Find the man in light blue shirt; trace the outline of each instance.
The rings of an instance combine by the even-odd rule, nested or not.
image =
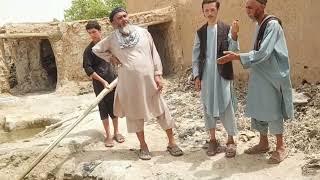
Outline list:
[[[204,112],[204,116],[206,128],[210,131],[210,138],[209,147],[207,153],[208,156],[212,156],[217,153],[220,145],[216,139],[215,134],[217,120],[220,120],[223,124],[228,134],[228,139],[226,151],[226,157],[234,157],[236,154],[236,145],[233,136],[235,136],[237,132],[237,128],[234,113],[235,109],[234,107],[235,103],[233,96],[233,89],[232,85],[233,79],[233,68],[231,63],[224,65],[218,65],[216,61],[219,57],[223,56],[223,51],[231,50],[235,51],[239,49],[238,42],[237,43],[239,27],[237,21],[234,21],[231,30],[229,25],[217,20],[218,10],[219,12],[220,2],[216,0],[204,0],[202,3],[202,8],[204,15],[208,22],[198,30],[195,38],[193,50],[193,75],[195,78],[195,87],[197,91],[201,91],[201,100],[203,104]]]
[[[248,53],[242,53],[238,54],[231,52],[226,52],[227,55],[219,59],[217,63],[222,64],[230,62],[233,60],[240,60],[244,68],[250,68],[250,77],[249,82],[246,112],[248,116],[252,118],[251,123],[252,128],[258,130],[260,133],[260,140],[259,144],[245,151],[248,154],[253,154],[264,153],[270,150],[267,136],[269,128],[270,133],[276,135],[277,140],[276,149],[272,154],[268,162],[273,164],[275,163],[279,163],[285,159],[287,155],[283,138],[284,124],[284,120],[293,118],[292,87],[290,77],[290,72],[288,52],[286,41],[280,20],[274,16],[270,16],[265,14],[264,10],[268,0],[246,0],[246,10],[249,17],[258,23],[257,27],[256,40],[253,50]]]

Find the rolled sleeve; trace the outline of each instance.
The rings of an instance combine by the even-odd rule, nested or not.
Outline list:
[[[231,31],[230,29],[228,36],[229,45],[228,50],[231,51],[235,52],[240,51],[240,45],[238,39],[237,41],[233,40],[231,32]]]
[[[90,76],[95,72],[91,67],[87,67],[83,69],[85,70],[85,71],[88,76]]]
[[[83,55],[83,66],[85,73],[89,76],[90,76],[95,72],[93,68],[92,67],[92,56],[91,52],[90,52],[86,49]]]
[[[162,75],[163,74],[162,71],[157,70],[153,73],[156,75]]]
[[[244,68],[246,69],[250,68],[252,59],[253,59],[253,55],[252,52],[248,52],[250,53],[240,53],[240,61]]]

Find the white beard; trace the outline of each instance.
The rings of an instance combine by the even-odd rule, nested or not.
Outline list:
[[[250,20],[254,23],[255,23],[259,22],[255,19],[252,19]]]
[[[127,36],[131,34],[132,30],[131,32],[131,28],[130,25],[126,25],[125,27],[119,28],[119,32],[123,35]]]
[[[116,35],[121,49],[124,48],[128,48],[133,47],[138,43],[140,38],[135,26],[133,25],[128,25],[122,28],[118,28],[115,32],[115,36]]]

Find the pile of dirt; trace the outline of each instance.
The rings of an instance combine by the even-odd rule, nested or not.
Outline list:
[[[170,109],[174,118],[177,122],[180,142],[190,142],[190,140],[203,144],[203,140],[209,138],[204,126],[202,106],[200,100],[199,93],[194,91],[194,84],[191,73],[191,69],[189,69],[179,77],[169,77],[168,89],[165,95],[169,102]],[[295,105],[295,118],[286,122],[286,139],[287,145],[292,152],[302,152],[308,154],[320,153],[320,84],[305,84],[296,88],[296,92],[301,93],[310,98],[308,103]],[[234,87],[238,103],[236,115],[239,132],[238,140],[245,142],[248,141],[254,136],[259,136],[257,132],[250,132],[250,118],[245,117],[245,110],[247,90],[247,82],[241,81],[234,81]],[[222,125],[218,126],[218,131],[217,135],[223,138],[226,134],[221,131]],[[271,136],[271,146],[275,145],[275,138]]]
[[[304,159],[306,154],[294,153],[285,161],[278,166],[272,167],[266,164],[262,159],[269,157],[268,153],[261,156],[252,156],[242,155],[243,150],[258,141],[258,133],[250,130],[250,119],[244,116],[244,110],[247,82],[235,82],[235,88],[238,99],[238,110],[236,114],[239,132],[237,137],[239,157],[228,161],[221,155],[212,158],[208,158],[202,148],[206,148],[209,136],[204,126],[202,105],[200,101],[199,92],[195,92],[190,69],[183,75],[166,77],[166,85],[163,93],[177,126],[176,131],[177,141],[186,154],[178,158],[169,156],[164,150],[167,140],[159,126],[154,121],[147,121],[146,126],[147,136],[152,137],[154,141],[148,141],[154,157],[148,163],[137,160],[137,140],[135,134],[126,134],[126,143],[118,144],[112,149],[106,149],[103,142],[104,135],[98,113],[92,113],[76,128],[29,174],[29,179],[102,179],[99,177],[107,177],[111,179],[128,179],[132,177],[142,177],[139,179],[174,179],[225,178],[233,178],[244,179],[250,177],[254,177],[267,179],[279,177],[284,177],[283,172],[291,171],[289,179],[297,176],[301,177],[301,172],[306,176],[319,174],[319,158],[314,154],[308,154],[308,159]],[[47,146],[65,129],[61,127],[44,136],[39,136],[27,141],[0,145],[0,175],[7,177],[20,174],[41,152]],[[289,147],[298,151],[317,151],[319,147],[302,148],[309,144],[315,145],[317,135],[309,137],[312,143],[308,142],[293,141],[294,137],[303,138],[297,132],[310,132],[300,122],[305,122],[311,130],[317,128],[316,114],[312,111],[311,104],[318,102],[317,92],[314,86],[310,86],[310,90],[304,86],[299,92],[312,92],[312,99],[306,104],[298,106],[303,109],[306,105],[306,111],[296,115],[296,120],[287,124],[287,134]],[[40,96],[48,102],[48,97],[52,98],[51,107],[46,106],[47,109],[41,109],[41,111],[52,110],[61,115],[61,119],[70,119],[85,109],[84,107],[70,108],[82,104],[88,104],[94,95],[73,96],[70,98],[62,99],[59,93]],[[227,136],[221,124],[218,124],[216,133],[219,140],[225,142]],[[84,87],[83,92],[90,91],[90,85],[75,84],[75,87]],[[42,102],[37,95],[34,99],[38,106]],[[308,123],[307,117],[312,117],[314,125]],[[78,91],[71,89],[69,93],[77,95]],[[120,122],[120,129],[125,130],[125,124]],[[36,105],[30,103],[30,108]],[[312,112],[312,116],[306,116]],[[62,100],[64,105],[59,104]]]
[[[310,98],[307,104],[303,105],[295,105],[295,119],[291,122],[287,124],[287,142],[290,148],[309,154],[316,153],[320,153],[320,84],[305,84],[296,88],[296,92],[302,93]]]
[[[209,138],[209,135],[205,127],[203,117],[203,110],[202,105],[200,99],[200,92],[196,92],[194,88],[194,83],[190,68],[185,73],[179,76],[167,77],[166,88],[164,94],[165,99],[166,99],[171,113],[173,117],[176,122],[177,130],[177,137],[184,148],[194,148],[203,147]],[[237,94],[239,98],[236,116],[237,120],[238,128],[240,132],[238,137],[241,142],[245,142],[249,141],[253,137],[258,136],[250,131],[250,123],[249,118],[244,117],[244,112],[245,96],[242,92],[246,85],[245,83],[241,82],[235,86]],[[221,123],[217,123],[217,129],[216,136],[220,141],[225,142],[227,135]]]
[[[194,91],[192,82],[190,78],[186,77],[186,79],[182,78],[174,77],[169,77],[166,83],[166,88],[164,93],[163,93],[168,105],[173,118],[176,122],[177,137],[184,148],[188,147],[192,148],[198,145],[201,146],[204,142],[207,136],[207,133],[204,126],[203,117],[203,112],[201,104],[199,100],[199,96],[198,92]]]
[[[309,176],[316,175],[320,173],[320,158],[312,157],[314,158],[310,158],[310,159],[305,165],[301,167],[302,171],[302,174],[305,176]]]

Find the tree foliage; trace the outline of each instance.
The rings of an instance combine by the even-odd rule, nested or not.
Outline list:
[[[72,3],[71,7],[69,9],[65,10],[64,17],[66,21],[78,20],[91,19],[107,17],[111,13],[112,9],[118,6],[125,6],[124,0],[73,0]]]

